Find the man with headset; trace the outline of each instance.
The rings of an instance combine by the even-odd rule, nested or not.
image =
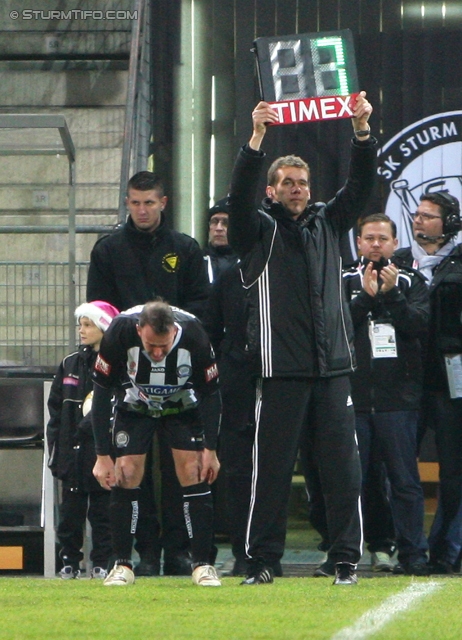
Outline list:
[[[403,263],[414,267],[425,277],[429,288],[431,316],[425,362],[422,420],[425,427],[429,426],[434,429],[440,470],[440,482],[438,507],[429,538],[431,572],[451,574],[460,570],[459,556],[462,546],[462,379],[461,372],[462,351],[462,245],[457,243],[457,235],[461,228],[459,200],[446,191],[435,191],[422,194],[416,213],[412,215],[414,240],[411,247],[397,251],[393,259],[396,264]]]

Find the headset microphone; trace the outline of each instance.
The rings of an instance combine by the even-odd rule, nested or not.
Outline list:
[[[415,237],[434,243],[438,242],[440,240],[445,238],[447,234],[443,234],[438,236],[429,236],[425,234],[421,233],[417,233]]]

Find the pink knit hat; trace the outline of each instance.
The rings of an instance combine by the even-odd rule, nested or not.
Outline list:
[[[78,320],[82,317],[86,317],[93,321],[96,326],[104,333],[109,326],[113,318],[119,314],[119,311],[112,305],[104,301],[98,300],[81,304],[75,311],[75,316]]]

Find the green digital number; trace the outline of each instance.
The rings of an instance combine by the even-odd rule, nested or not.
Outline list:
[[[347,63],[345,53],[343,39],[334,35],[333,37],[327,37],[312,39],[310,43],[316,91],[317,96],[328,95],[348,95],[350,92],[350,85],[346,65]]]

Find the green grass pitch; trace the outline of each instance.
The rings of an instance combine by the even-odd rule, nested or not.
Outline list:
[[[189,578],[145,578],[128,587],[104,587],[101,581],[85,579],[68,581],[40,578],[0,577],[0,638],[24,640],[29,639],[120,639],[265,640],[310,640],[338,638],[357,640],[368,638],[394,640],[446,640],[462,638],[462,581],[459,577],[447,578],[419,578],[391,576],[376,578],[362,578],[356,586],[333,586],[330,578],[281,578],[271,585],[241,587],[237,578],[224,578],[222,588],[202,588],[193,586]],[[427,594],[396,612],[396,602],[404,602],[408,591],[416,586]],[[371,616],[381,606],[388,607],[390,614],[383,625],[383,611],[378,618],[381,625],[372,632],[367,626]],[[352,627],[360,621],[359,629]]]

